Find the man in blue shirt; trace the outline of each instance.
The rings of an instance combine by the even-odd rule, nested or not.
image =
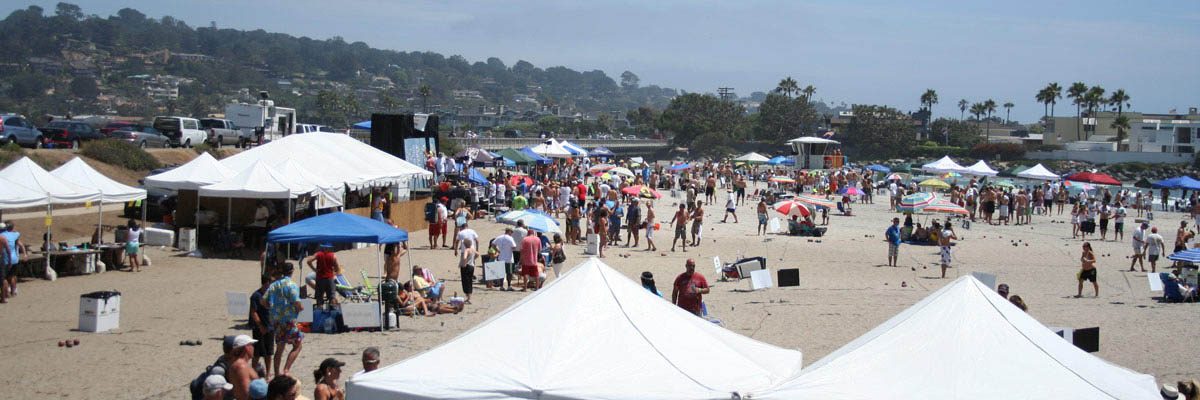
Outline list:
[[[888,245],[888,265],[893,267],[897,266],[898,251],[901,241],[901,235],[899,226],[900,218],[893,218],[891,227],[890,225],[885,233]]]

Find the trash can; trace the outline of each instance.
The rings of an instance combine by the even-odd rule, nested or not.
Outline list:
[[[120,299],[121,294],[116,291],[98,291],[80,295],[79,330],[85,332],[105,332],[119,327]]]

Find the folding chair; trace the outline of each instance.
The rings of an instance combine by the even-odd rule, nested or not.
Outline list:
[[[369,296],[364,295],[358,288],[352,287],[344,275],[338,274],[336,277],[335,288],[342,297],[352,302],[365,302],[370,300]]]
[[[362,287],[359,291],[359,294],[369,300],[374,298],[376,295],[376,290],[368,276],[364,270],[359,270],[362,278]]]

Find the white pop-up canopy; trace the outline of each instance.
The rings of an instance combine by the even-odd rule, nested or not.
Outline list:
[[[823,400],[942,399],[1004,400],[1013,399],[1043,400],[1086,399],[1161,400],[1154,378],[1116,366],[1075,347],[973,277],[964,275],[881,325],[810,366],[792,380],[770,390],[754,394],[755,399]]]
[[[963,174],[979,176],[996,176],[999,172],[989,167],[985,161],[979,160],[974,164],[964,169]]]
[[[934,162],[924,164],[921,168],[922,171],[933,173],[945,173],[949,172],[964,173],[966,172],[966,168],[953,161],[949,156],[944,156],[944,157]]]
[[[146,186],[177,190],[198,190],[200,187],[224,181],[237,173],[223,165],[206,151],[196,158],[186,163],[168,171],[147,177],[144,181]]]
[[[530,148],[531,151],[544,157],[555,158],[568,158],[572,157],[571,152],[564,148],[557,142],[553,139],[547,139],[547,140],[537,145]]]
[[[727,330],[695,316],[660,298],[593,257],[542,289],[453,340],[401,362],[352,379],[347,385],[347,397],[357,400],[402,399],[729,399],[735,393],[745,393],[773,385],[799,371],[802,353],[768,345]]]
[[[331,182],[304,167],[298,162],[290,158],[274,166],[276,170],[297,183],[308,185],[317,188],[320,193],[318,208],[321,209],[330,207],[341,206],[345,190],[343,184]]]
[[[338,185],[346,184],[352,187],[396,183],[417,176],[427,177],[432,175],[429,171],[343,134],[315,132],[303,134],[290,135],[221,160],[221,164],[235,171],[241,171],[260,160],[269,165],[277,166],[289,159],[295,158],[315,175],[328,182]]]
[[[258,161],[233,176],[220,182],[199,187],[199,195],[205,197],[248,198],[261,199],[287,199],[314,192],[318,190],[314,185],[297,182],[261,161]]]
[[[771,159],[755,152],[752,152],[733,159],[733,161],[738,162],[738,161],[752,163],[765,163]]]
[[[585,149],[570,142],[563,140],[557,143],[567,151],[571,152],[574,157],[589,157],[589,152]]]
[[[1017,174],[1017,176],[1021,178],[1053,181],[1062,179],[1060,176],[1052,172],[1039,163],[1035,166]]]
[[[97,171],[81,158],[77,157],[52,171],[51,174],[64,180],[86,188],[99,191],[101,203],[122,203],[144,199],[148,196],[146,190],[125,185],[111,179]]]
[[[46,193],[27,188],[17,183],[11,181],[5,178],[0,178],[0,188],[4,188],[0,192],[0,209],[19,208],[26,207],[43,206],[47,204],[49,199]]]
[[[85,187],[69,182],[48,172],[27,157],[23,157],[0,171],[0,178],[4,178],[16,184],[45,195],[49,204],[60,204],[83,203],[100,199],[100,194],[98,190]]]

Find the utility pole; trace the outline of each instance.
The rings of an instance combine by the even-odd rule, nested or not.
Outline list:
[[[733,92],[734,88],[728,87],[718,87],[718,95],[721,100],[726,101],[734,101],[733,95],[734,96]]]

